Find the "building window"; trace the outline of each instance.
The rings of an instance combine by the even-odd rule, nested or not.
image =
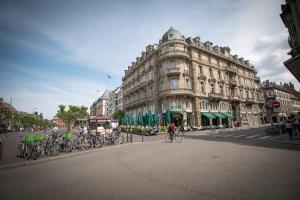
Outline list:
[[[199,73],[202,74],[203,74],[203,67],[199,65]]]
[[[202,101],[201,103],[200,101],[200,110],[207,110],[207,102],[206,101]]]
[[[171,89],[178,89],[178,79],[172,79],[171,82]]]
[[[162,90],[164,86],[164,82],[162,81],[160,81],[160,89]]]
[[[190,79],[188,77],[186,80],[186,88],[191,88]]]
[[[218,105],[219,107],[218,103],[211,103],[210,106],[211,106],[211,110],[216,111],[218,110]]]
[[[210,84],[211,88],[211,93],[215,93],[214,83],[212,83]]]
[[[174,60],[170,61],[170,63],[171,69],[175,69],[176,67],[176,62]]]
[[[205,93],[205,83],[206,82],[202,81],[200,83],[200,93]]]
[[[220,85],[220,92],[223,96],[224,94],[224,90],[223,85]]]
[[[175,51],[175,46],[173,45],[169,45],[169,51]]]
[[[249,98],[249,91],[246,91],[246,98]]]
[[[221,79],[222,79],[221,74],[220,70],[219,72],[218,70],[218,78]]]
[[[244,98],[243,90],[240,90],[240,97],[243,98]]]
[[[213,77],[213,73],[212,69],[209,69],[209,74],[212,78]]]

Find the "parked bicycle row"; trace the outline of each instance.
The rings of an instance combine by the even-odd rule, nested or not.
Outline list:
[[[115,131],[111,133],[107,134],[101,134],[93,135],[86,132],[82,132],[77,136],[70,132],[66,133],[67,134],[60,135],[54,130],[51,136],[47,136],[42,133],[23,136],[19,136],[25,139],[18,144],[17,151],[17,156],[28,160],[31,159],[37,159],[44,156],[53,156],[57,155],[61,152],[65,152],[67,153],[71,152],[75,149],[80,150],[88,150],[92,148],[100,148],[105,145],[112,144],[123,144],[124,140],[123,136],[118,133],[120,132]]]

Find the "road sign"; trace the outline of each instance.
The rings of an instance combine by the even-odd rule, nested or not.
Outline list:
[[[279,108],[280,106],[280,102],[276,101],[273,101],[272,103],[272,107],[275,108]]]

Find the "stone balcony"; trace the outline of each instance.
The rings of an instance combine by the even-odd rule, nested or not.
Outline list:
[[[229,79],[229,85],[233,86],[237,86],[237,81],[234,79]]]
[[[178,50],[174,50],[176,51],[171,51],[165,52],[160,54],[158,60],[159,61],[170,58],[174,58],[178,57],[185,58],[189,59],[190,57],[188,53],[189,52]]]
[[[180,68],[169,68],[171,69],[167,69],[166,74],[169,76],[180,76],[181,73]]]
[[[218,101],[222,99],[223,97],[224,99],[224,95],[220,93],[208,93],[208,98],[212,101]]]
[[[255,103],[255,99],[254,98],[246,97],[245,100],[246,105],[247,104],[251,104]]]
[[[237,70],[235,68],[231,67],[226,67],[226,72],[233,74],[236,74],[237,72]]]
[[[230,95],[229,97],[228,95],[228,100],[233,102],[237,102],[241,101],[240,97],[236,95]]]
[[[258,77],[254,77],[256,83],[260,83],[260,78]]]
[[[182,95],[189,96],[193,97],[194,95],[194,93],[192,89],[184,88],[180,88],[176,89],[169,89],[161,90],[159,94],[160,97],[165,96],[173,96]]]

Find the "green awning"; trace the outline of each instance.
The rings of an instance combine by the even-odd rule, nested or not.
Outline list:
[[[213,115],[214,115],[218,118],[224,119],[228,117],[226,116],[225,116],[220,113],[213,113]]]
[[[222,113],[223,115],[229,118],[232,118],[233,116],[232,117],[231,113]]]
[[[202,112],[201,114],[208,118],[209,119],[214,119],[217,117],[212,114],[208,112]]]

